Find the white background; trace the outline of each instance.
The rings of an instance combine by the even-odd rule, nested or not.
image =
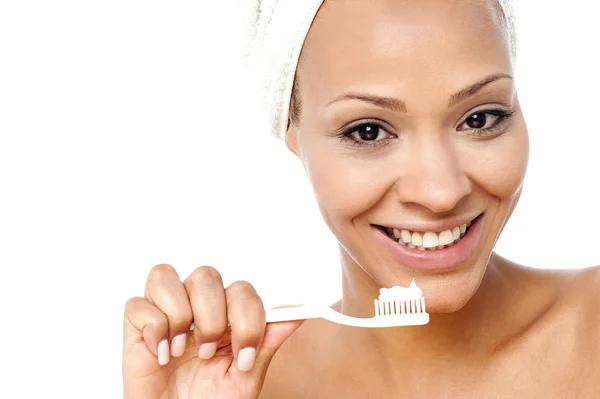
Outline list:
[[[93,1],[6,1],[0,5],[0,258],[2,397],[116,398],[121,396],[121,329],[123,305],[130,296],[142,295],[145,277],[151,266],[165,261],[175,266],[183,278],[199,265],[216,265],[227,283],[244,278],[254,283],[268,306],[311,299],[331,302],[340,295],[338,256],[335,241],[320,218],[300,163],[277,141],[256,127],[256,109],[244,91],[234,20],[226,12],[228,1],[181,2],[116,0]],[[561,2],[517,0],[520,48],[517,74],[518,88],[531,135],[531,159],[526,186],[521,202],[498,244],[497,252],[517,262],[534,267],[571,268],[598,265],[600,123],[599,119],[600,65],[596,37],[600,37],[599,6],[588,0]]]

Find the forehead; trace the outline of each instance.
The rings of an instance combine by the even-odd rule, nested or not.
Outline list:
[[[326,0],[310,28],[302,53],[302,60],[299,74],[302,87],[306,84],[323,91],[335,91],[364,83],[373,86],[406,81],[408,77],[414,82],[432,82],[432,86],[440,85],[438,81],[455,81],[460,78],[468,83],[492,72],[511,73],[509,41],[502,14],[494,0]]]

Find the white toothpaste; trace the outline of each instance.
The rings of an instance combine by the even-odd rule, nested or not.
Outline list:
[[[413,279],[408,288],[400,286],[396,286],[389,288],[381,288],[380,290],[379,301],[405,301],[416,300],[422,297],[422,293],[421,289],[417,286],[414,279]]]

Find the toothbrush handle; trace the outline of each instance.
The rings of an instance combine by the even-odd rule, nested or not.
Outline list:
[[[311,319],[316,318],[320,318],[323,312],[322,307],[306,305],[300,305],[300,306],[288,308],[282,308],[266,310],[266,322],[271,323],[289,321]],[[195,323],[191,322],[190,331],[195,330]]]
[[[300,305],[300,306],[288,308],[282,308],[266,310],[266,322],[269,323],[298,320],[312,319],[315,318],[320,318],[322,313],[320,307],[314,306]]]

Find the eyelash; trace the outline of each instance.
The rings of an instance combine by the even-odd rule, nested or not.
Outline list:
[[[503,129],[508,121],[513,117],[515,112],[514,110],[508,111],[501,109],[489,109],[487,110],[483,110],[477,111],[468,115],[467,119],[471,116],[477,114],[482,114],[491,115],[499,117],[495,124],[489,128],[483,129],[469,129],[475,132],[470,134],[478,137],[483,136],[491,136]],[[465,121],[461,125],[467,122]]]
[[[515,112],[514,110],[508,111],[501,109],[486,109],[474,112],[468,115],[464,122],[461,125],[465,124],[467,119],[476,114],[482,114],[491,115],[499,117],[495,124],[489,128],[481,129],[468,129],[473,131],[472,135],[478,137],[492,136],[503,128],[506,123],[513,117]],[[387,132],[385,127],[379,122],[375,120],[367,120],[357,125],[351,126],[341,132],[338,136],[343,142],[350,142],[354,145],[373,147],[387,144],[387,139],[367,141],[360,141],[353,138],[350,136],[360,128],[366,125],[372,125]]]

